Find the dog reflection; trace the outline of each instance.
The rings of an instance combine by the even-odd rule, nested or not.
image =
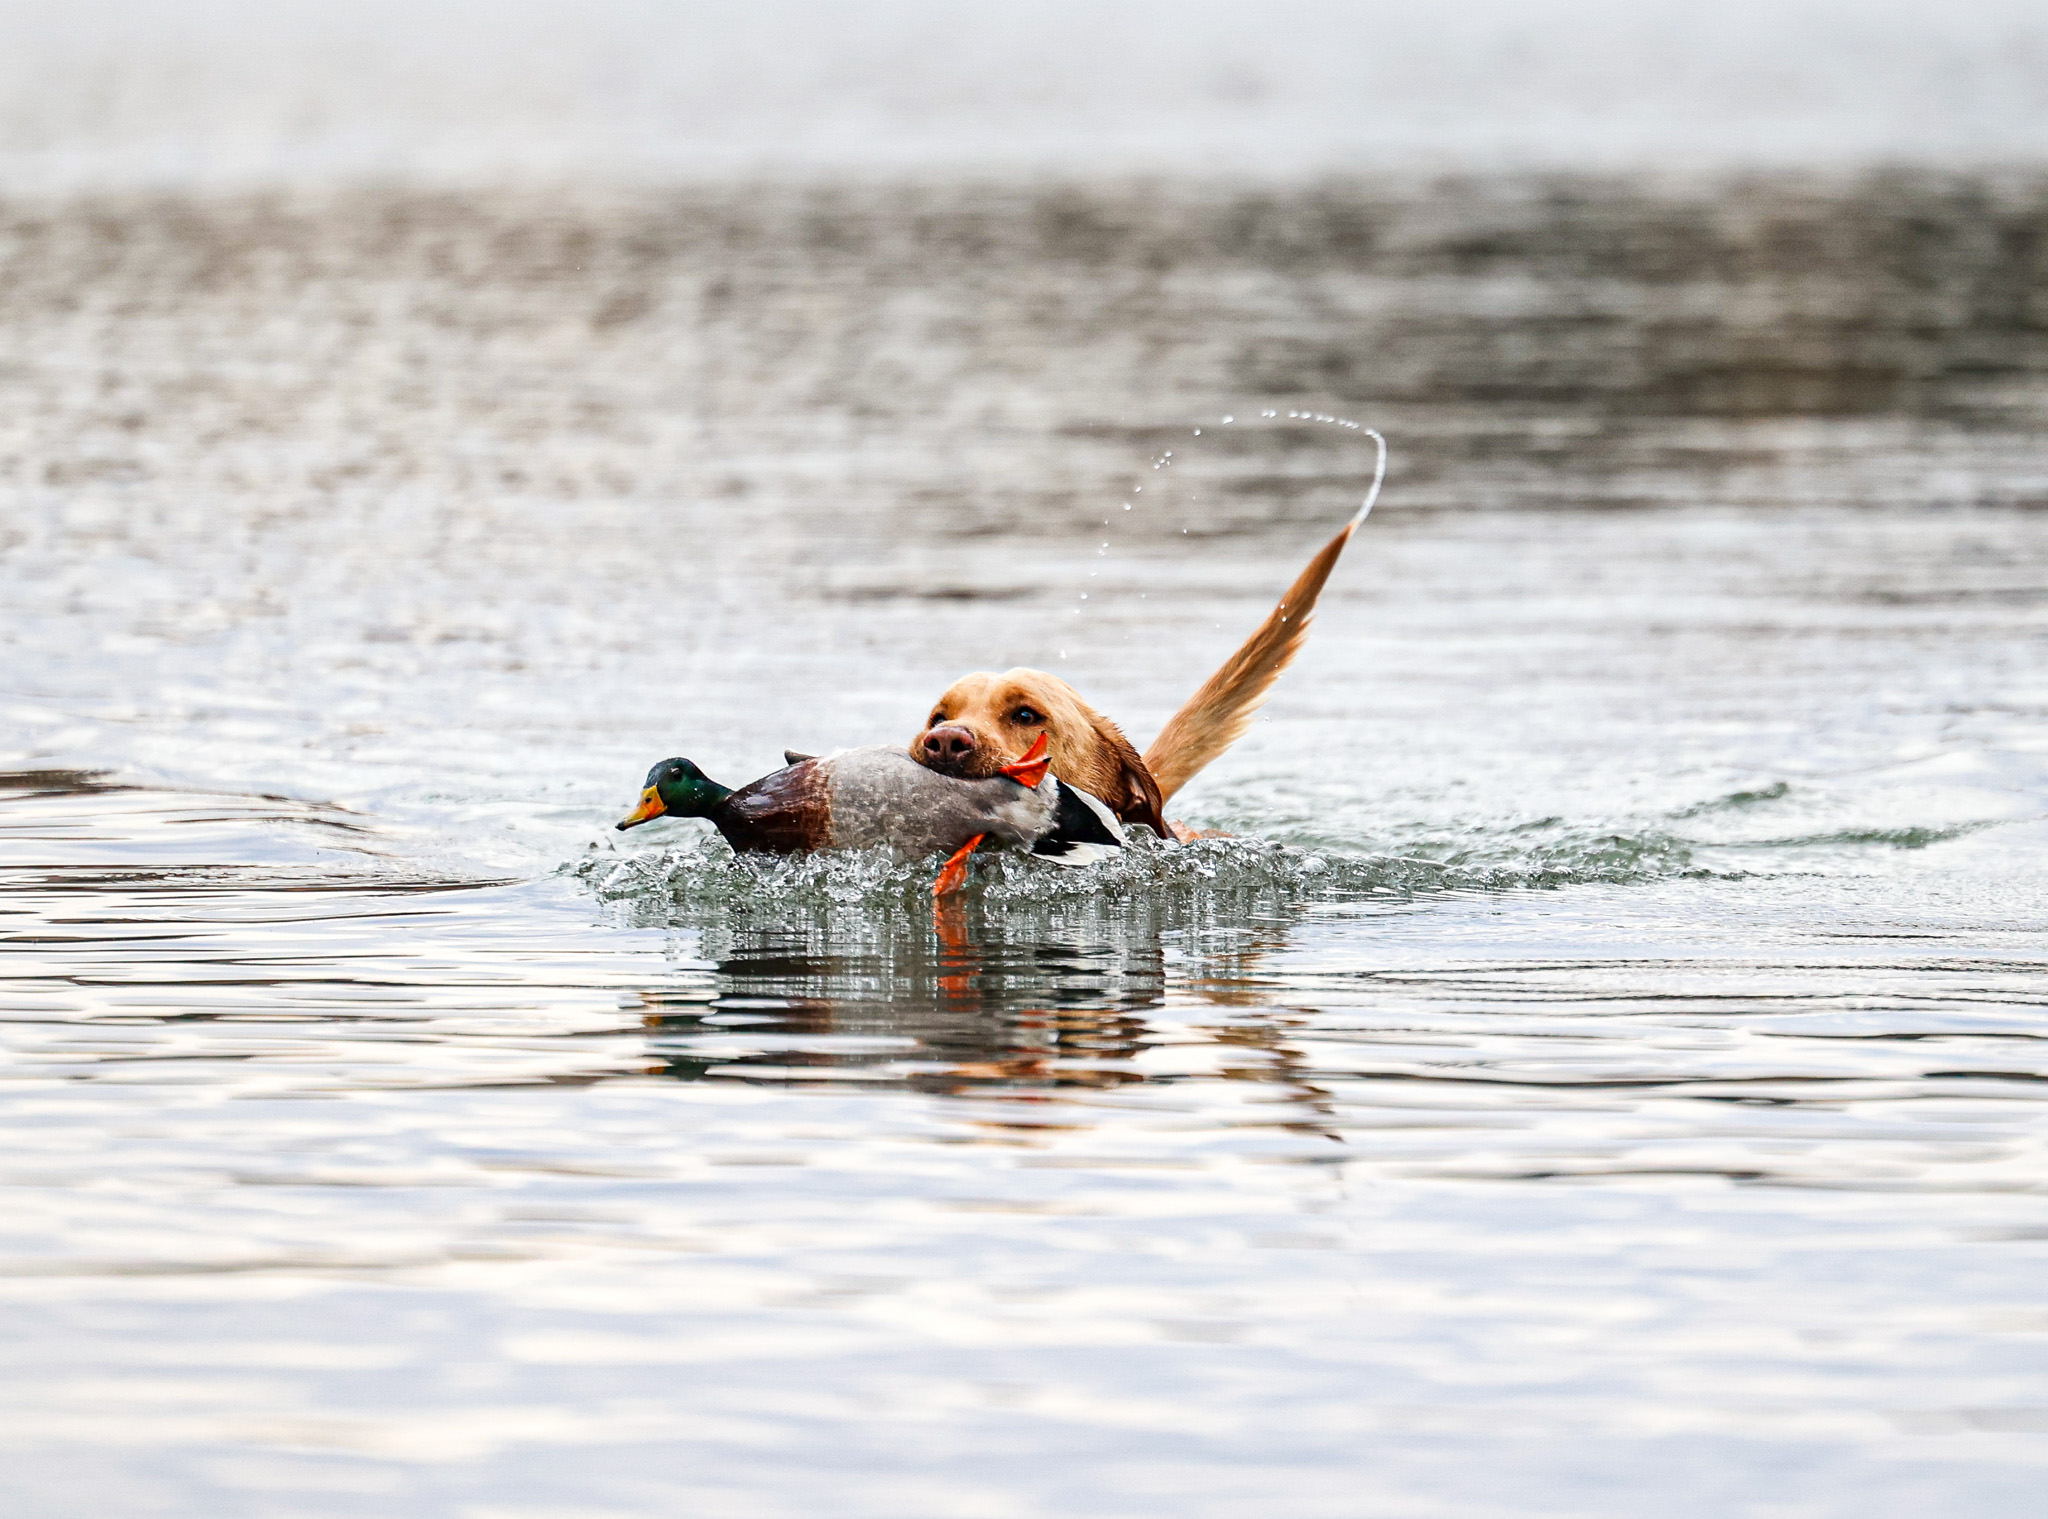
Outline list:
[[[1169,936],[1211,945],[1193,968],[1174,970],[1174,990],[1222,1008],[1269,1007],[1274,988],[1263,961],[1284,944],[1292,922],[1268,915],[1254,926],[1204,930],[1123,903],[1080,923],[1039,922],[998,904],[954,899],[933,920],[910,916],[886,925],[865,919],[866,937],[848,933],[848,923],[727,924],[705,930],[716,969],[711,990],[641,993],[641,1011],[655,1061],[648,1071],[678,1079],[885,1086],[933,1094],[1055,1100],[1063,1091],[1115,1089],[1149,1080],[1140,1059],[1157,1044],[1152,1017],[1168,993]],[[1315,1129],[1328,1104],[1290,1038],[1303,1016],[1274,1009],[1271,1018],[1233,1021],[1209,1031],[1217,1045],[1247,1057],[1223,1062],[1223,1078],[1272,1082],[1313,1113],[1302,1123]]]

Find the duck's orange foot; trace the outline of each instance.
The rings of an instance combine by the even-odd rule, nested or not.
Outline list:
[[[933,887],[933,896],[938,897],[947,896],[961,889],[965,884],[967,875],[969,858],[978,845],[988,836],[984,833],[976,835],[959,848],[948,860],[942,869]]]
[[[1043,731],[1020,759],[998,769],[997,773],[1028,788],[1035,789],[1043,780],[1050,767],[1047,735]]]

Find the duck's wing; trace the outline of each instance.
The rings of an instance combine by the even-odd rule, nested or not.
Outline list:
[[[1051,783],[1057,790],[1052,830],[1033,845],[1032,854],[1066,865],[1083,865],[1108,857],[1112,851],[1124,847],[1128,837],[1114,813],[1099,798],[1055,779]]]

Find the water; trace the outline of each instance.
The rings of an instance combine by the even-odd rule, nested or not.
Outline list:
[[[76,198],[6,208],[0,474],[0,1005],[4,1005],[0,1421],[9,1514],[320,1515],[2033,1515],[2048,1496],[2042,1003],[2048,994],[2048,552],[2038,184],[1899,176],[1655,190],[1612,180],[1247,190],[1149,186]],[[612,833],[651,760],[680,751],[734,781],[797,749],[902,737],[962,670],[1044,663],[1146,739],[1355,503],[1373,461],[1356,434],[1288,412],[1351,416],[1394,440],[1390,485],[1264,722],[1170,810],[1236,835],[1086,873],[992,864],[955,914],[934,915],[924,865],[735,862],[689,823]]]
[[[2034,0],[1726,0],[1709,10],[1687,0],[1468,0],[1454,12],[1374,0],[1295,0],[1282,15],[1253,14],[1231,0],[1054,0],[962,17],[942,0],[759,0],[745,8],[684,0],[189,0],[172,10],[147,0],[0,0],[0,170],[10,187],[291,185],[351,178],[458,184],[543,177],[579,184],[802,172],[835,178],[901,172],[1230,174],[1265,179],[1361,168],[1406,174],[1485,169],[1859,168],[1874,163],[2039,164],[2048,116],[2048,29]]]

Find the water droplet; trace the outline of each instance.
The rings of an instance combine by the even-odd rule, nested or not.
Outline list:
[[[1127,502],[1122,504],[1125,511],[1129,511],[1133,509],[1131,503]]]
[[[1221,418],[1223,423],[1228,424],[1234,422],[1234,416],[1226,415]]]

